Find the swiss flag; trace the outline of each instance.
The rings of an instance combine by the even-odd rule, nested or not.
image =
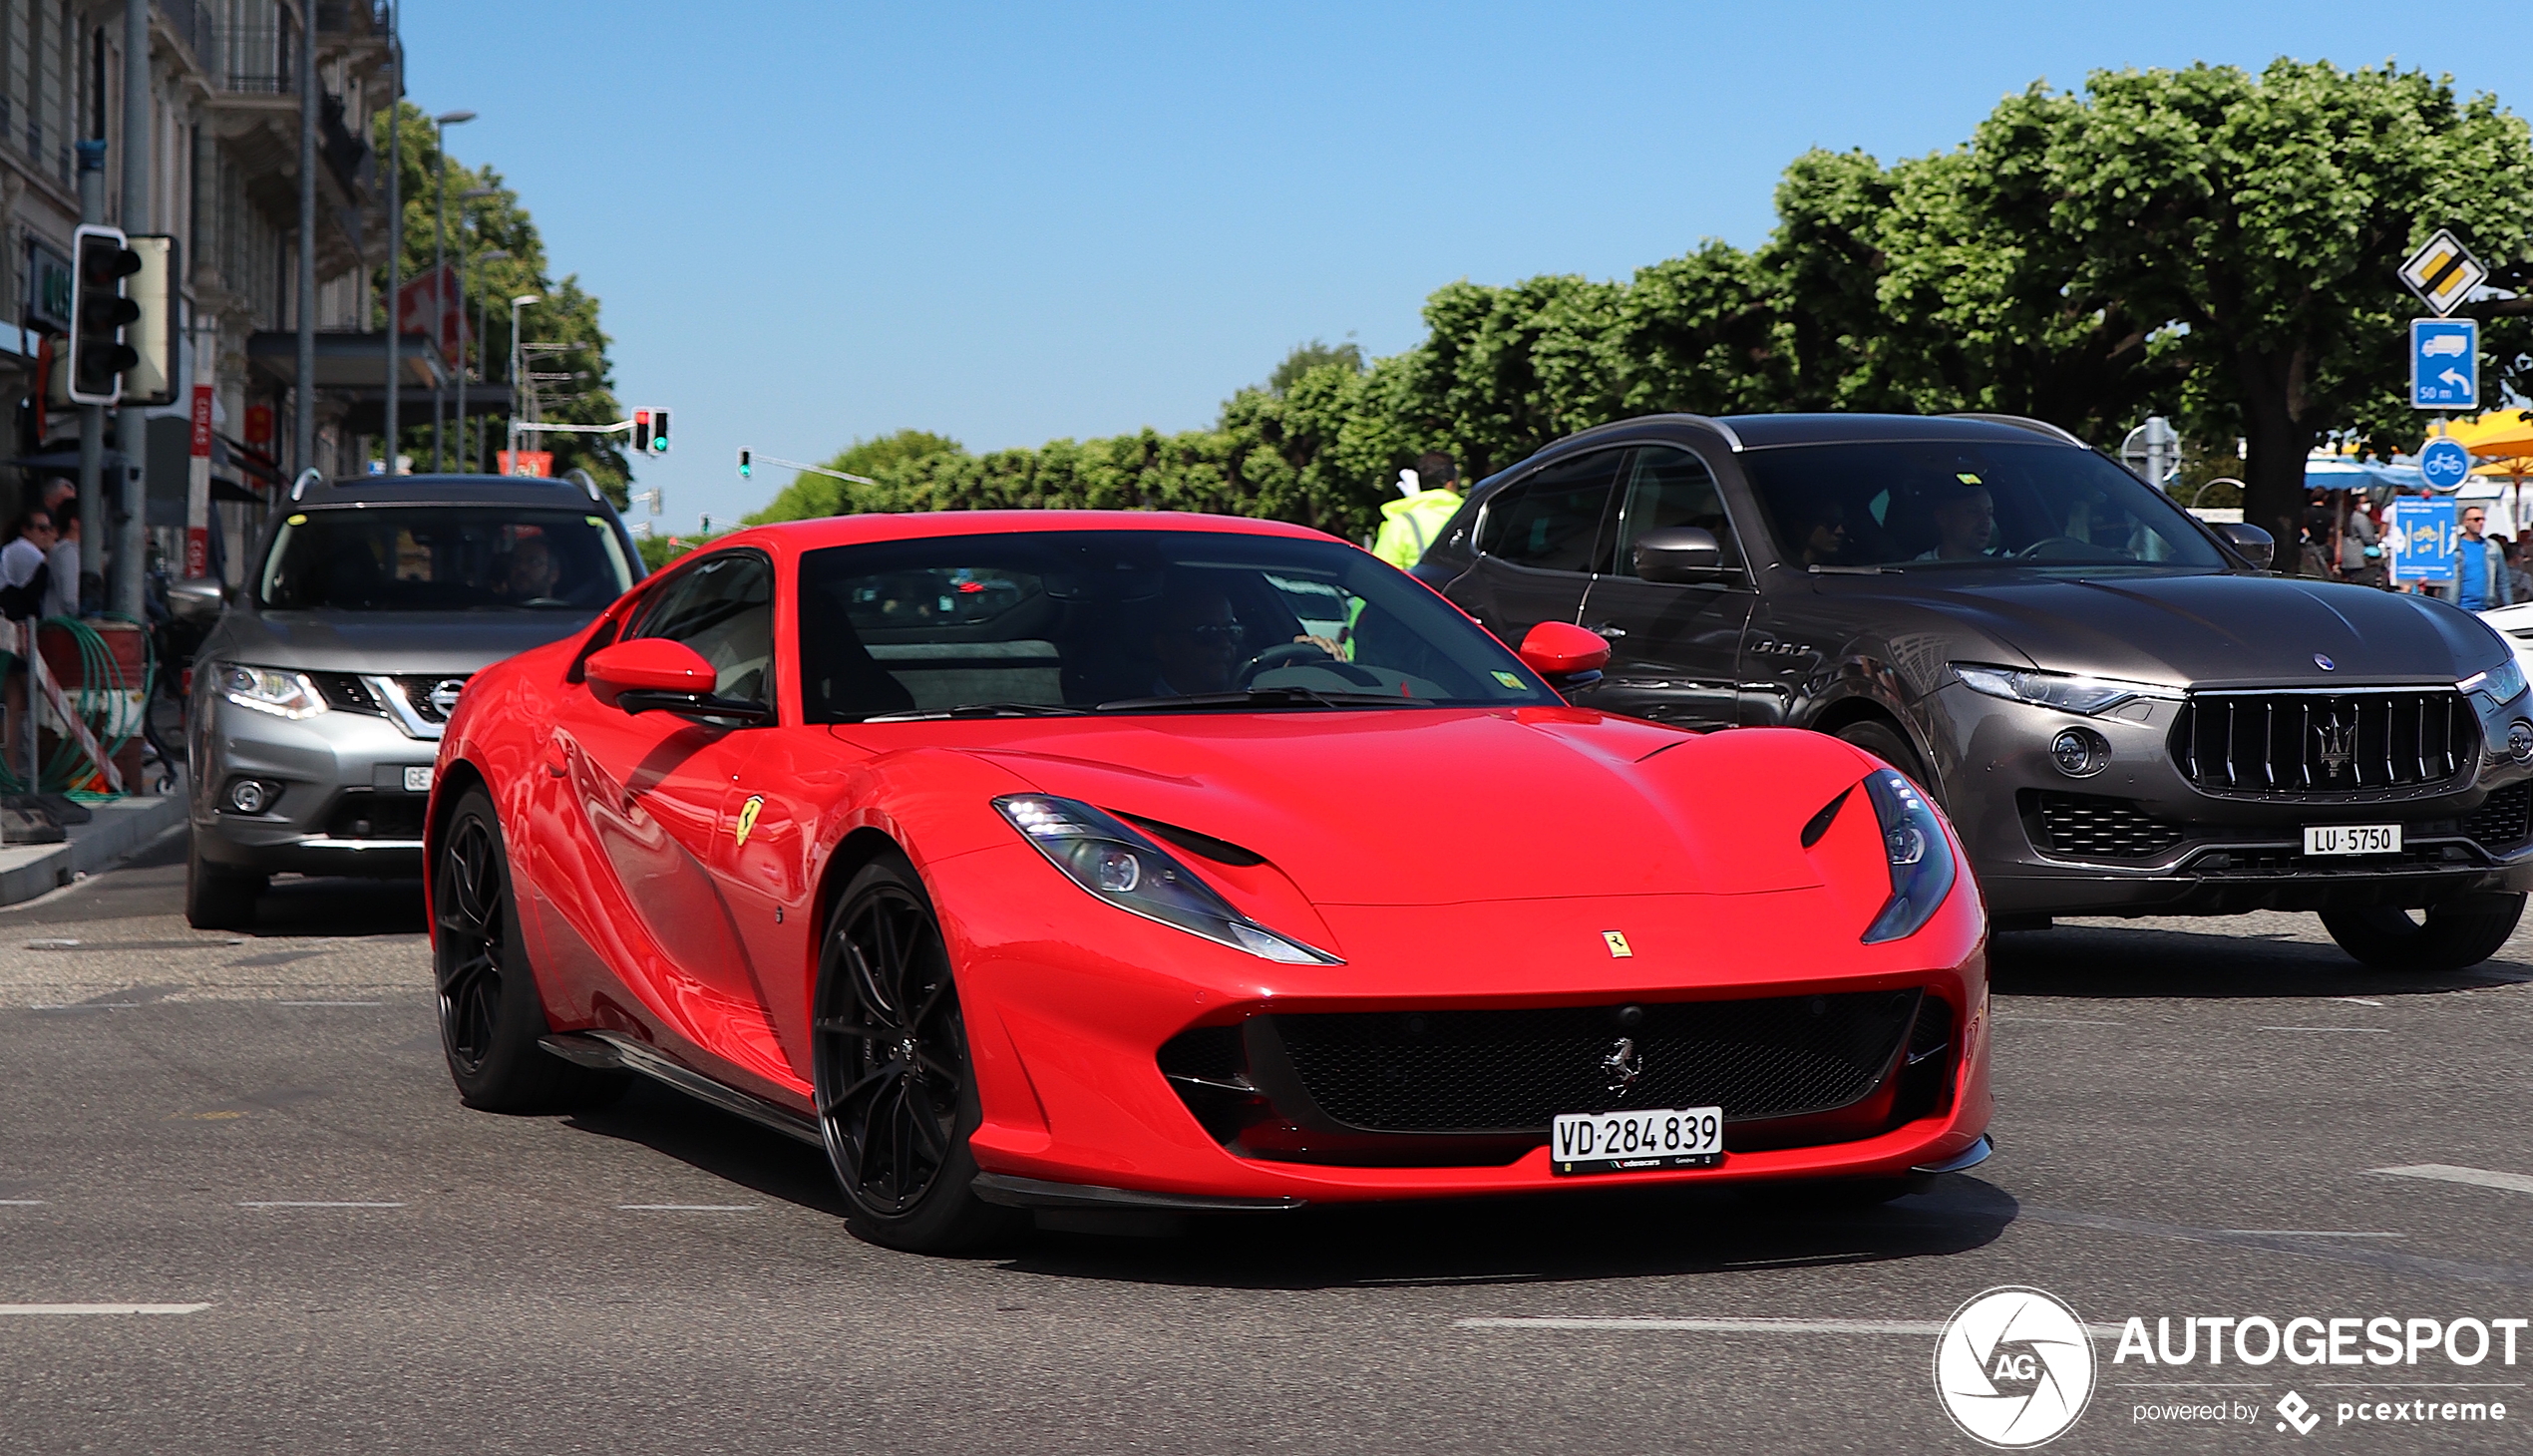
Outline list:
[[[437,338],[444,363],[453,369],[465,343],[472,337],[467,325],[465,300],[456,267],[446,266],[422,274],[400,286],[398,316],[400,332],[419,333]],[[440,289],[441,313],[439,329],[432,327],[435,275]]]

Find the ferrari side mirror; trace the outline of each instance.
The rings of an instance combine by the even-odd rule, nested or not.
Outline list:
[[[1562,691],[1598,681],[1612,654],[1608,642],[1594,632],[1569,622],[1546,621],[1536,624],[1525,636],[1517,654],[1525,664]]]
[[[716,683],[717,672],[705,658],[684,643],[662,638],[638,638],[602,648],[587,659],[583,670],[592,695],[605,705],[635,713],[658,703],[628,704],[621,701],[625,693],[660,693],[710,696]]]

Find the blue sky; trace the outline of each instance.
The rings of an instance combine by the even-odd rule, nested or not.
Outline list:
[[[1617,277],[1714,235],[1747,246],[1766,235],[1776,177],[1806,147],[1861,148],[1885,159],[1957,145],[2001,96],[2041,79],[2064,88],[2095,68],[2264,63],[2278,55],[2423,67],[2523,107],[2525,47],[2491,40],[2487,8],[2450,14],[2383,4],[1531,5],[1017,6],[412,0],[404,14],[412,100],[431,112],[472,108],[481,119],[450,134],[453,155],[500,167],[538,219],[553,261],[601,297],[622,400],[674,409],[675,453],[642,466],[639,485],[666,487],[671,529],[754,510],[791,477],[776,470],[737,480],[735,449],[820,461],[855,438],[919,426],[981,450],[1132,430],[1196,428],[1302,339],[1353,337],[1375,355],[1416,343],[1422,299],[1451,279],[1505,282],[1546,271]]]

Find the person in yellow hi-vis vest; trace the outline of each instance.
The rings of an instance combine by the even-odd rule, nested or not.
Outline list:
[[[1374,555],[1403,569],[1414,565],[1462,505],[1456,464],[1449,455],[1436,452],[1421,456],[1414,470],[1402,470],[1399,485],[1404,499],[1385,503],[1380,510],[1383,520],[1371,549]]]

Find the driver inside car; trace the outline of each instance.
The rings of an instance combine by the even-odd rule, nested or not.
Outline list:
[[[1230,691],[1239,686],[1235,679],[1243,642],[1243,630],[1226,595],[1210,587],[1195,587],[1171,592],[1162,603],[1161,622],[1151,641],[1160,673],[1153,692],[1159,696],[1190,696]]]
[[[1995,534],[1995,516],[1992,496],[1986,486],[1971,484],[1940,496],[1929,513],[1938,533],[1938,545],[1914,558],[1923,561],[1976,558],[1990,555]]]
[[[525,536],[517,542],[506,562],[505,583],[507,596],[515,602],[553,598],[560,569],[543,536]]]

